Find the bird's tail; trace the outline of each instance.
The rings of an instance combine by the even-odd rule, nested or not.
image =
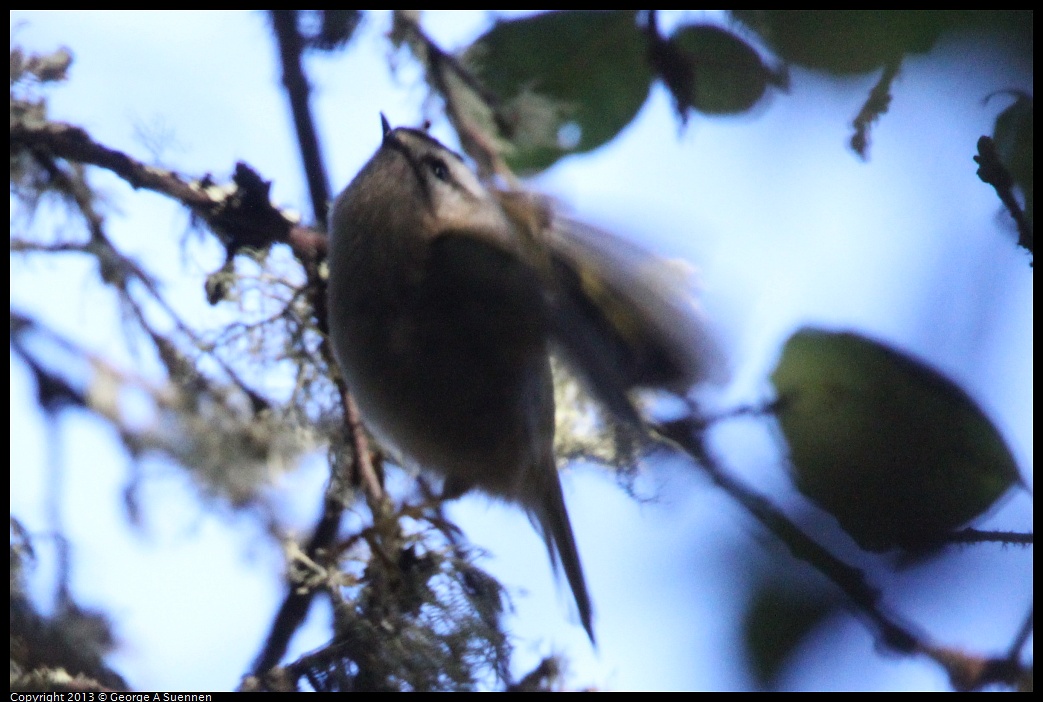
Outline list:
[[[594,638],[592,626],[592,605],[587,589],[570,521],[566,510],[561,486],[556,469],[552,468],[553,480],[546,481],[543,498],[530,508],[546,543],[552,563],[557,568],[559,560],[575,599],[582,624],[593,644]]]

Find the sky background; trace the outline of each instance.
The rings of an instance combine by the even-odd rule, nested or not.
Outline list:
[[[574,215],[699,267],[705,303],[728,352],[734,380],[714,399],[724,408],[771,397],[766,378],[787,336],[804,324],[861,331],[926,361],[966,389],[1003,433],[1029,484],[1032,480],[1032,273],[992,189],[975,176],[975,143],[1009,102],[985,96],[1006,88],[1032,89],[1031,67],[1016,66],[984,45],[947,40],[929,54],[905,61],[890,112],[874,127],[868,163],[848,151],[849,125],[876,79],[874,74],[839,81],[795,69],[790,94],[777,95],[749,116],[710,119],[695,114],[681,130],[667,92],[657,84],[638,117],[616,139],[593,153],[565,159],[530,185],[568,204]],[[755,682],[737,660],[746,571],[789,558],[703,476],[676,461],[650,467],[636,485],[645,502],[632,499],[604,471],[577,465],[562,475],[566,498],[595,608],[596,653],[570,610],[567,588],[555,585],[542,543],[519,510],[468,497],[450,508],[466,535],[490,553],[486,565],[514,595],[518,673],[553,651],[570,657],[569,685],[617,689],[748,689]],[[121,497],[131,467],[106,425],[81,412],[66,412],[50,429],[35,405],[33,384],[21,362],[11,358],[11,511],[32,530],[46,531],[45,486],[59,475],[65,482],[61,520],[71,539],[75,597],[113,615],[120,645],[111,662],[136,689],[233,689],[257,652],[282,596],[282,554],[250,516],[198,499],[198,491],[176,465],[150,462],[141,529],[129,527]],[[168,135],[161,161],[184,174],[224,178],[243,159],[273,183],[273,202],[304,210],[308,201],[266,17],[257,13],[11,13],[12,41],[37,52],[68,45],[75,57],[69,83],[49,92],[50,116],[85,127],[96,140],[148,161],[142,133]],[[420,124],[427,92],[413,59],[401,53],[389,72],[388,14],[369,14],[348,54],[308,60],[315,112],[333,187],[339,192],[379,144],[379,111],[394,125]],[[924,566],[877,574],[888,593],[902,593],[903,613],[944,643],[992,653],[1007,648],[1032,598],[1032,551],[982,547]],[[107,224],[115,243],[159,277],[175,307],[202,326],[227,322],[230,311],[205,304],[202,281],[223,259],[215,242],[185,236],[189,218],[179,206],[155,194],[133,192],[115,177],[97,172],[90,180],[108,196]],[[92,263],[71,256],[12,260],[11,307],[37,316],[114,363],[159,379],[157,364],[124,342],[114,296],[99,285]],[[944,676],[933,664],[881,654],[857,619],[851,617],[813,635],[779,683],[793,689],[948,689]],[[783,504],[791,497],[770,429],[749,422],[720,428],[715,444],[731,469]],[[284,522],[306,536],[321,500],[325,471],[323,450],[276,479],[269,490]],[[490,25],[490,14],[457,12],[425,14],[425,28],[444,48],[459,49]],[[1032,522],[1030,498],[1015,494],[983,524],[1022,531]],[[32,581],[43,607],[53,595],[53,562],[45,543]],[[317,605],[309,632],[295,640],[291,656],[322,645],[329,613]],[[34,225],[70,239],[83,236],[60,216],[41,211]],[[452,143],[446,123],[435,119],[433,134]]]

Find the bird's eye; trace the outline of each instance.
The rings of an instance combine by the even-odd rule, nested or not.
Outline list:
[[[428,162],[428,164],[434,176],[444,182],[449,182],[449,170],[447,164],[441,159],[432,157]]]

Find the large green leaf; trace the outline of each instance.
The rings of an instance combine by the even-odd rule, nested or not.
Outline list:
[[[907,53],[921,53],[929,50],[950,20],[946,13],[925,11],[840,10],[820,11],[805,11],[764,10],[760,11],[737,11],[732,14],[761,34],[779,57],[794,64],[838,74],[865,73],[899,59]]]
[[[704,24],[682,26],[669,40],[677,55],[690,63],[686,85],[674,86],[672,81],[666,80],[676,98],[686,105],[706,114],[726,114],[743,112],[753,107],[765,93],[769,82],[777,82],[776,78],[762,62],[756,51],[736,35],[722,28]]]
[[[771,377],[780,398],[778,417],[789,448],[794,477],[800,491],[835,516],[846,531],[866,550],[881,551],[898,546],[913,549],[933,546],[949,532],[987,510],[1019,478],[1015,462],[998,431],[965,392],[931,368],[880,343],[855,334],[803,329],[789,339]]]
[[[501,117],[506,118],[516,151],[508,158],[513,168],[523,172],[544,169],[564,155],[589,151],[609,141],[634,118],[647,97],[653,76],[647,60],[645,37],[636,25],[634,11],[573,11],[547,13],[498,23],[469,48],[464,58],[486,85],[504,101]],[[534,96],[551,102],[533,100]]]
[[[780,58],[794,64],[839,75],[868,72],[902,59],[905,55],[928,52],[943,33],[954,31],[991,34],[1000,33],[1009,50],[1032,60],[1032,11],[990,10],[736,10],[732,15],[758,33]]]

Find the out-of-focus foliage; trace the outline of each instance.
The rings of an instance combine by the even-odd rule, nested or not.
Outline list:
[[[836,602],[822,597],[820,593],[812,593],[776,583],[765,582],[755,589],[752,599],[745,612],[744,634],[751,671],[764,688],[775,688],[781,671],[796,647],[836,609]]]
[[[653,75],[645,56],[645,40],[636,25],[633,11],[588,12],[584,11],[565,11],[500,22],[474,42],[465,57],[485,84],[501,98],[500,119],[516,149],[508,158],[514,168],[524,171],[544,169],[566,154],[588,152],[615,137],[636,115],[647,98]]]
[[[771,85],[784,86],[786,80],[766,67],[759,55],[748,43],[730,31],[714,25],[692,24],[683,26],[662,46],[669,47],[667,60],[655,61],[657,54],[653,51],[653,59],[659,68],[659,74],[670,88],[683,118],[689,109],[708,115],[741,113],[751,109],[759,102]]]
[[[838,75],[869,72],[908,56],[928,52],[943,33],[958,31],[1003,33],[1016,43],[1015,50],[1031,52],[1031,11],[835,10],[824,11],[738,10],[731,14],[759,35],[780,59],[793,64]]]
[[[1031,60],[1031,12],[997,11],[732,11],[738,26],[730,27],[698,22],[679,25],[668,37],[660,32],[655,11],[579,11],[574,9],[500,21],[471,45],[464,58],[499,101],[494,107],[500,132],[511,145],[508,161],[519,172],[544,170],[565,155],[587,152],[611,140],[637,116],[655,79],[661,80],[672,95],[683,123],[691,112],[707,115],[737,114],[753,110],[771,88],[784,89],[788,86],[786,66],[792,65],[840,76],[870,72],[885,67],[896,73],[905,57],[927,53],[943,34],[960,32],[996,34],[1007,49]],[[757,43],[769,49],[784,68],[769,68]],[[886,100],[872,112],[887,112]]]
[[[1018,479],[1017,465],[998,431],[964,391],[928,366],[882,344],[855,334],[803,329],[790,338],[771,377],[779,397],[778,417],[789,448],[796,484],[803,493],[836,517],[845,530],[864,548],[878,552],[898,546],[910,549],[934,546],[952,530],[989,509]]]
[[[91,690],[99,683],[111,690],[128,690],[126,681],[104,663],[104,656],[116,646],[111,625],[104,613],[82,609],[61,593],[56,611],[48,615],[41,613],[31,600],[26,589],[26,572],[36,566],[34,547],[29,534],[17,519],[12,518],[10,552],[10,689],[18,692],[77,691]]]
[[[1025,214],[1030,224],[1034,222],[1033,209],[1033,96],[1017,93],[1013,103],[997,117],[993,135],[1000,157],[1013,179],[1015,185],[1021,189],[1024,199]]]

